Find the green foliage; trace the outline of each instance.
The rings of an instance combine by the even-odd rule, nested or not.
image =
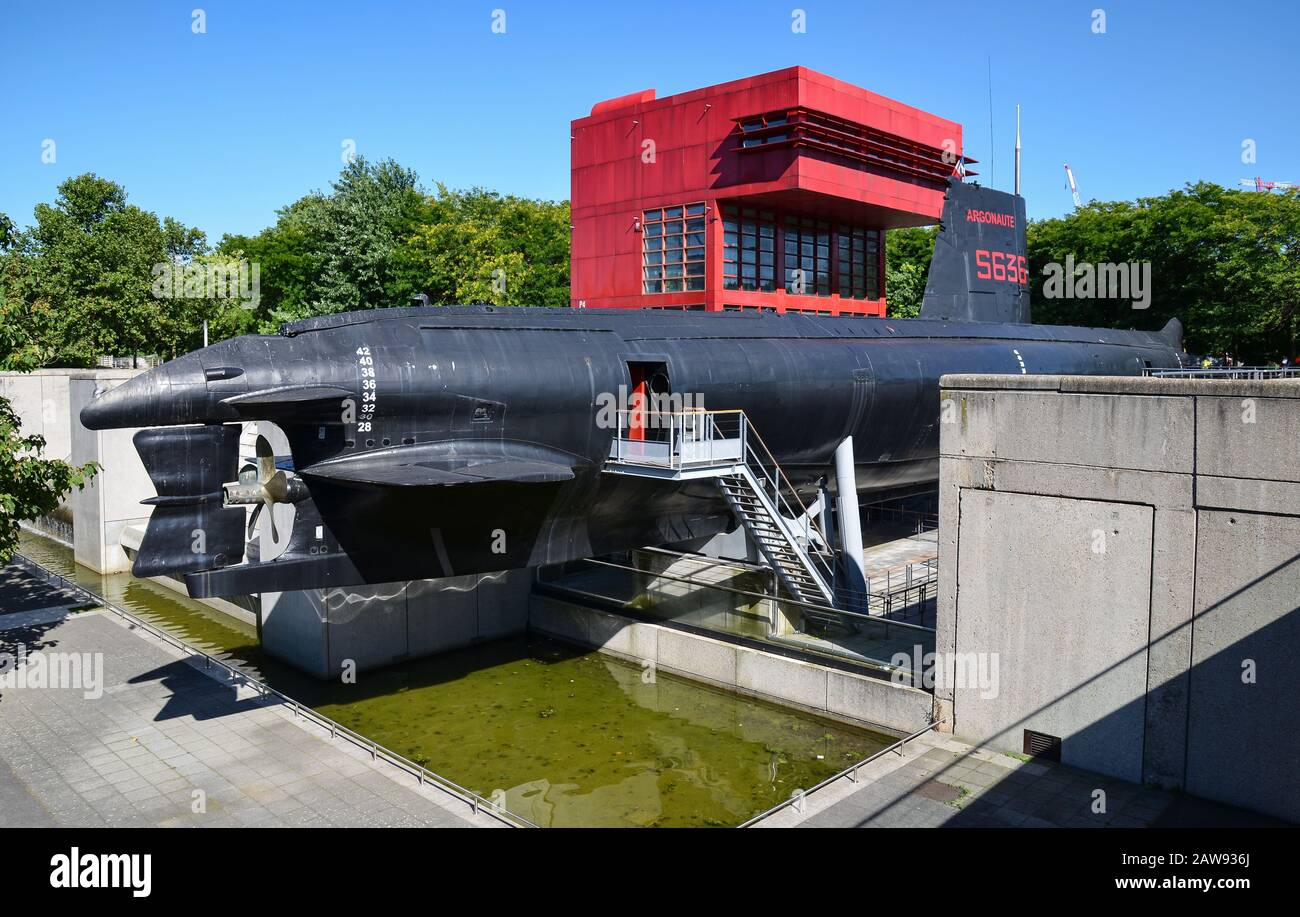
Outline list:
[[[6,243],[0,266],[0,368],[24,370],[48,364],[92,365],[101,354],[173,354],[193,347],[195,326],[186,313],[192,311],[184,300],[161,299],[152,294],[156,265],[195,257],[207,248],[203,233],[169,218],[163,220],[128,203],[122,186],[89,173],[63,181],[54,204],[39,204],[35,209],[35,226],[23,233],[2,225]]]
[[[1187,350],[1199,353],[1231,353],[1239,360],[1258,364],[1296,355],[1296,314],[1300,299],[1300,194],[1274,195],[1228,189],[1202,181],[1160,197],[1142,198],[1135,202],[1093,202],[1067,217],[1031,223],[1027,233],[1034,321],[1095,327],[1135,327],[1154,331],[1176,316],[1187,327]],[[1050,263],[1064,264],[1068,254],[1078,263],[1151,262],[1153,296],[1148,310],[1135,310],[1128,300],[1044,298],[1044,267]]]
[[[886,285],[888,313],[891,317],[910,318],[919,314],[938,227],[916,227],[890,230],[886,233]]]
[[[0,397],[0,564],[8,563],[17,547],[20,521],[37,519],[57,509],[63,496],[74,487],[81,489],[100,468],[95,462],[76,467],[65,461],[40,457],[46,443],[40,435],[23,436],[20,430],[20,422],[7,399]]]
[[[276,224],[253,237],[225,235],[218,246],[218,253],[230,258],[241,258],[260,266],[261,301],[255,315],[264,331],[275,331],[279,323],[311,315],[317,281],[323,268],[325,254],[318,235],[327,218],[330,199],[314,192],[279,210]]]
[[[399,251],[405,287],[411,293],[426,292],[432,302],[455,303],[483,300],[502,305],[568,306],[569,300],[569,250],[570,214],[568,202],[555,203],[504,196],[481,189],[451,191],[439,184],[435,195],[427,199],[420,225],[406,240]]]
[[[373,164],[360,157],[345,168],[329,194],[312,194],[279,211],[276,224],[254,237],[225,236],[217,251],[262,265],[262,300],[256,319],[262,331],[274,331],[280,323],[312,315],[359,309],[408,305],[412,295],[426,292],[434,304],[486,300],[502,305],[568,305],[569,204],[529,200],[478,189],[457,192],[438,184],[432,196],[423,192],[414,173],[389,160]]]

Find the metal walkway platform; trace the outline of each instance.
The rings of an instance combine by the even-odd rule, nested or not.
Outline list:
[[[837,607],[834,553],[816,517],[821,510],[820,500],[811,511],[803,503],[743,411],[701,411],[645,413],[640,419],[631,411],[619,412],[619,427],[604,468],[605,472],[673,481],[711,479],[790,595],[798,601]],[[853,627],[848,619],[833,612],[804,607],[804,616],[824,626]]]

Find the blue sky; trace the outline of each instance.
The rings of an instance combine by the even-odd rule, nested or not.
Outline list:
[[[477,3],[384,2],[354,3],[205,0],[121,3],[5,0],[0,8],[0,52],[6,84],[0,113],[0,210],[27,226],[36,202],[51,200],[61,179],[90,170],[124,184],[133,203],[203,229],[214,242],[224,232],[256,232],[274,221],[274,210],[337,176],[344,139],[369,158],[395,157],[424,180],[555,199],[568,197],[568,123],[598,100],[653,86],[660,96],[799,63],[960,122],[985,180],[990,174],[989,62],[992,66],[994,185],[1010,188],[1015,103],[1023,105],[1024,190],[1031,218],[1058,215],[1071,208],[1061,163],[1071,162],[1085,198],[1130,199],[1205,179],[1229,185],[1250,176],[1300,182],[1300,121],[1294,114],[1296,10],[1292,0],[1239,0],[1233,3],[1036,0],[952,5],[908,2],[741,2],[551,3],[493,0]],[[1258,164],[1241,163],[1242,141],[1255,140]],[[1106,10],[1106,34],[1093,34],[1092,10]],[[807,33],[790,30],[794,8],[806,11]],[[192,33],[192,9],[206,12],[206,34]],[[493,9],[505,10],[506,34],[491,32]],[[41,162],[44,140],[55,140],[55,163]]]

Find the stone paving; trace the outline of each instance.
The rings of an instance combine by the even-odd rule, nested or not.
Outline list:
[[[765,827],[1158,827],[1282,825],[1274,819],[1215,803],[1150,788],[1054,763],[1027,761],[974,748],[933,733],[928,741],[918,740],[862,769],[856,785],[844,779],[807,798],[802,813],[789,808],[759,824]],[[1096,811],[1099,791],[1104,792],[1104,811]]]
[[[380,761],[343,739],[330,740],[323,729],[296,718],[286,705],[212,675],[184,659],[178,650],[102,611],[50,617],[48,602],[11,615],[0,614],[0,652],[103,653],[102,694],[75,688],[0,687],[0,826],[500,826],[496,818],[473,814],[468,805]],[[46,616],[40,623],[25,623],[34,609]]]
[[[886,585],[886,574],[892,574],[892,585],[896,588],[904,582],[905,568],[910,564],[916,564],[937,558],[937,540],[933,532],[920,537],[906,536],[864,547],[863,556],[865,573],[871,581],[874,590],[884,592]]]

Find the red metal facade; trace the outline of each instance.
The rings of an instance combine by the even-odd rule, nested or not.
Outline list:
[[[800,66],[659,99],[652,89],[596,104],[589,116],[572,121],[572,305],[579,307],[762,308],[844,314],[885,314],[883,229],[937,222],[942,208],[945,182],[962,153],[962,126]],[[692,206],[696,214],[677,213],[675,208]]]

